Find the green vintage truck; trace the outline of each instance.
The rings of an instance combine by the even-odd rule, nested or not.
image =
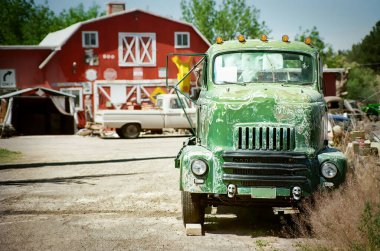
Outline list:
[[[298,204],[318,189],[336,187],[344,181],[346,170],[346,158],[341,152],[327,146],[327,108],[323,96],[322,65],[319,53],[312,45],[309,38],[302,42],[290,41],[286,35],[281,41],[269,41],[265,35],[259,39],[247,40],[241,35],[234,41],[224,41],[220,38],[209,49],[197,67],[202,69],[199,98],[193,99],[197,107],[197,122],[194,136],[185,142],[175,161],[176,168],[180,168],[180,189],[182,193],[183,219],[184,223],[204,223],[205,207],[210,206],[228,205],[235,206],[265,206],[273,209],[276,214],[298,213]]]

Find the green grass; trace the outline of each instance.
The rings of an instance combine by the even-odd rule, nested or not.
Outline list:
[[[295,250],[298,251],[328,251],[331,250],[326,247],[317,243],[307,243],[309,244],[302,243],[298,243],[292,246],[296,248]]]
[[[11,151],[7,149],[3,148],[0,148],[0,163],[8,162],[15,159],[19,158],[21,156],[21,152]]]
[[[256,240],[256,245],[257,245],[259,249],[262,249],[270,244],[269,243],[268,241],[259,239],[260,240]]]

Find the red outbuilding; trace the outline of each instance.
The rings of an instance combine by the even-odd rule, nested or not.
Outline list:
[[[71,25],[64,29],[48,34],[38,46],[0,46],[0,76],[1,80],[0,95],[10,91],[40,86],[76,95],[75,103],[78,114],[78,127],[83,127],[86,121],[94,120],[94,114],[100,109],[127,109],[133,107],[133,102],[139,104],[142,108],[154,105],[155,95],[168,92],[165,86],[166,72],[166,61],[168,53],[204,53],[210,45],[206,38],[191,24],[137,9],[125,10],[124,4],[117,3],[108,5],[107,15]],[[196,58],[184,57],[178,57],[176,64],[169,60],[169,82],[172,86],[177,79],[180,67],[187,67],[195,64]]]

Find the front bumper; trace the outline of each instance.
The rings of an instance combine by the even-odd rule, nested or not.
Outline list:
[[[327,182],[336,186],[343,182],[346,171],[346,160],[343,154],[328,147],[313,158],[303,153],[288,151],[254,151],[250,150],[226,151],[214,153],[201,146],[186,146],[183,150],[179,159],[181,170],[180,190],[196,193],[206,193],[210,195],[227,195],[227,185],[232,184],[237,185],[237,196],[249,196],[253,199],[277,199],[292,198],[292,189],[295,187],[300,187],[302,191],[302,197],[306,197]],[[337,166],[339,171],[337,176],[331,180],[327,180],[320,175],[320,165],[326,161],[334,162]],[[195,159],[201,159],[207,162],[209,170],[205,176],[201,177],[195,176],[191,171],[190,163]]]
[[[250,187],[274,187],[289,188],[293,186],[301,186],[309,192],[311,191],[312,184],[313,170],[315,170],[317,164],[309,160],[305,154],[291,152],[284,154],[278,152],[266,151],[227,151],[222,154],[223,162],[224,162],[222,166],[224,172],[223,177],[223,182],[227,184],[236,184],[237,186]]]

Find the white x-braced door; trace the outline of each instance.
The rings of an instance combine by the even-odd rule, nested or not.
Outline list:
[[[119,59],[119,66],[156,66],[156,37],[155,33],[119,33],[119,45],[118,49]]]

